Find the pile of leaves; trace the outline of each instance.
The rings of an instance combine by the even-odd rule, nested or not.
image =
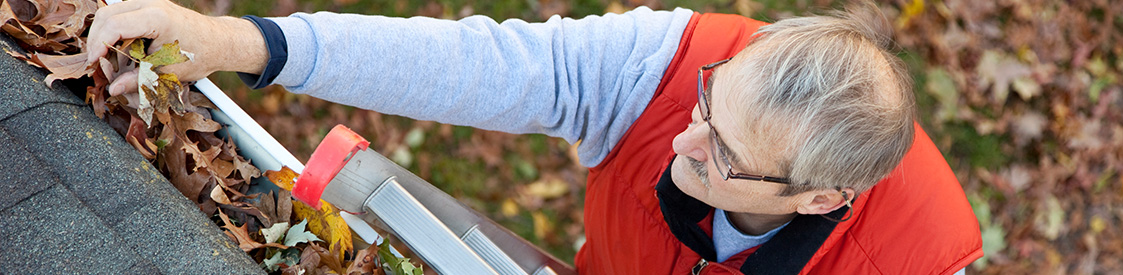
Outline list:
[[[959,173],[981,224],[987,257],[975,263],[976,268],[985,268],[986,273],[1019,274],[1040,272],[1113,273],[1123,270],[1122,212],[1118,210],[1123,191],[1123,108],[1123,5],[1110,1],[954,1],[928,2],[915,0],[902,3],[897,21],[899,43],[917,52],[927,65],[917,69],[924,84],[919,94],[934,107],[928,123],[940,136],[935,137],[939,148],[951,149],[949,161]]]
[[[211,119],[209,110],[216,107],[201,93],[193,91],[174,74],[161,72],[161,67],[192,61],[194,55],[180,49],[177,42],[156,46],[142,39],[124,40],[108,54],[92,64],[86,65],[87,54],[83,51],[84,33],[97,9],[106,5],[102,0],[0,0],[0,28],[30,54],[8,53],[50,73],[43,82],[49,86],[59,80],[67,81],[70,87],[82,86],[86,88],[86,102],[91,104],[94,113],[108,124],[153,165],[187,198],[196,204],[203,213],[211,217],[238,246],[257,260],[267,271],[280,271],[286,274],[364,274],[381,273],[383,265],[396,274],[414,274],[413,264],[389,254],[389,245],[370,247],[356,254],[353,249],[351,232],[336,210],[328,204],[321,212],[291,198],[291,182],[297,175],[290,170],[269,172],[286,177],[279,185],[286,188],[278,193],[247,195],[252,179],[261,176],[261,172],[237,152],[236,144],[215,134],[223,127]],[[109,97],[107,86],[123,73],[138,69],[138,92]],[[294,220],[302,220],[294,226],[288,226]],[[316,242],[327,243],[326,249]]]

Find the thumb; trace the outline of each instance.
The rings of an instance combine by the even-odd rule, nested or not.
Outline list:
[[[134,93],[138,91],[138,82],[137,84],[138,70],[140,69],[136,69],[124,73],[120,75],[109,85],[108,90],[111,96],[115,96],[131,92]]]

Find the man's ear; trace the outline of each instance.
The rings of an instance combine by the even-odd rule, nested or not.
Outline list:
[[[838,209],[846,205],[846,200],[853,200],[857,194],[852,188],[844,188],[840,190],[829,189],[809,191],[803,194],[805,196],[802,201],[797,207],[797,213],[807,215],[826,214]]]

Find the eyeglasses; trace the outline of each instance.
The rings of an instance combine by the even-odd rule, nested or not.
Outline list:
[[[711,156],[723,180],[737,179],[774,182],[772,183],[790,184],[790,180],[787,178],[766,176],[733,172],[731,163],[728,157],[725,153],[726,148],[720,147],[720,140],[718,134],[710,121],[711,117],[709,100],[707,99],[708,93],[705,84],[704,72],[712,69],[731,60],[731,58],[706,65],[702,67],[698,70],[698,102],[699,109],[704,120],[710,128],[711,146],[711,151],[718,156]],[[722,159],[720,163],[718,159]]]

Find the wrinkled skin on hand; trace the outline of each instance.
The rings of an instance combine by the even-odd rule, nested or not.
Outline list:
[[[233,71],[260,74],[268,60],[268,55],[261,33],[252,22],[240,18],[207,16],[165,0],[131,0],[107,6],[98,10],[90,27],[85,50],[88,54],[87,65],[110,52],[109,47],[123,40],[138,38],[153,39],[152,45],[161,45],[178,40],[182,50],[196,54],[193,61],[162,67],[163,72],[176,74],[183,81],[193,81],[204,78],[215,71]],[[117,95],[137,90],[137,71],[125,72],[110,84],[109,91],[111,95]],[[156,51],[159,47],[149,47],[149,53]]]

